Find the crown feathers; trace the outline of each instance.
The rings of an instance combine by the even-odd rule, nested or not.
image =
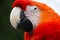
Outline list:
[[[24,10],[25,10],[27,5],[29,5],[29,4],[31,0],[15,0],[12,5],[12,7],[19,7]]]

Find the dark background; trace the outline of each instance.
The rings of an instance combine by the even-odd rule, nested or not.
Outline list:
[[[10,17],[10,13],[12,9],[12,2],[15,0],[0,0],[0,40],[23,40],[24,39],[23,36],[23,31],[21,30],[20,29],[17,33],[12,26],[11,26],[9,18]]]

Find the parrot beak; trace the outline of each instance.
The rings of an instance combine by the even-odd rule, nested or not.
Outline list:
[[[22,29],[26,32],[31,32],[33,28],[33,26],[31,22],[26,16],[24,11],[19,7],[15,7],[15,9],[14,7],[10,15],[10,20],[11,24],[13,27],[14,28],[17,30],[20,29]]]
[[[23,10],[22,10],[20,14],[20,19],[21,19],[19,24],[18,24],[17,28],[21,28],[22,29],[26,32],[31,32],[33,28],[31,21],[27,18]]]

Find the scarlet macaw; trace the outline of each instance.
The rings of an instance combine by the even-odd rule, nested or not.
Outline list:
[[[24,34],[24,40],[60,40],[60,17],[53,9],[46,5],[46,4],[34,1],[30,0],[15,0],[12,5],[13,8],[11,13],[10,16],[10,21],[12,25],[15,29],[20,28],[24,30],[25,31]]]

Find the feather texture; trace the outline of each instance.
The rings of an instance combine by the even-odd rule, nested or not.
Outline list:
[[[41,17],[40,15],[41,19],[39,20],[41,20],[36,29],[33,30],[32,33],[25,32],[24,35],[24,39],[27,40],[60,40],[60,16],[56,13],[55,12],[53,9],[46,5],[41,3],[35,2],[31,2],[30,6],[31,5],[36,5],[41,11]]]
[[[57,13],[55,13],[55,11],[51,8],[45,4],[47,4],[39,3],[39,2],[35,2],[35,1],[29,1],[29,0],[15,0],[12,5],[12,7],[15,7],[17,6],[21,8],[24,10],[25,10],[27,5],[34,5],[37,6],[41,10],[41,13],[40,13],[41,14],[39,19],[40,19],[40,21],[39,24],[37,25],[37,28],[34,29],[31,33],[26,32],[24,33],[24,40],[60,40],[60,16]],[[40,19],[41,18],[41,19]]]
[[[23,9],[24,11],[26,8],[26,7],[30,2],[30,0],[15,0],[12,5],[12,7],[16,7],[17,6]]]
[[[32,32],[32,34],[25,32],[24,36],[25,40],[60,40],[60,18],[56,18],[56,19],[48,21],[49,22],[46,22],[39,24],[37,28]]]

